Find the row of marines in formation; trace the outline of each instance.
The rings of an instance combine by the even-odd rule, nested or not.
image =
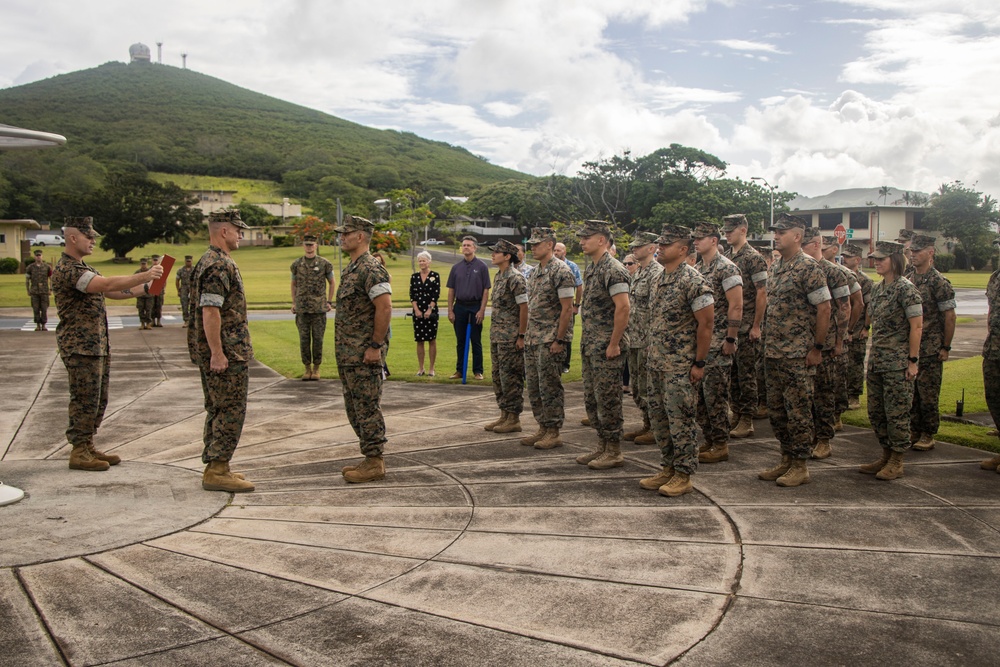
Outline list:
[[[867,377],[869,417],[883,451],[878,460],[860,469],[886,481],[903,475],[903,454],[910,448],[931,449],[938,429],[942,363],[948,358],[955,325],[955,296],[950,284],[933,266],[935,238],[904,231],[897,242],[879,242],[871,254],[882,281],[876,284],[861,271],[862,249],[850,243],[843,248],[844,265],[835,261],[841,246],[795,215],[784,214],[773,224],[775,257],[771,265],[747,242],[748,220],[740,214],[725,217],[723,227],[706,221],[693,229],[667,224],[660,235],[639,232],[629,248],[638,268],[632,277],[608,251],[613,242],[607,224],[590,220],[577,236],[591,263],[586,272],[580,315],[586,424],[597,430],[599,447],[575,460],[597,471],[623,465],[622,439],[661,447],[661,472],[640,482],[641,487],[675,497],[692,491],[691,477],[699,465],[728,460],[730,438],[753,436],[753,417],[768,416],[781,447],[781,461],[758,477],[788,487],[809,482],[807,460],[828,458],[842,412],[857,407]],[[503,240],[490,247],[498,270],[492,296],[491,348],[494,386],[500,417],[484,427],[498,433],[520,432],[524,384],[538,431],[521,439],[521,444],[545,450],[560,446],[564,415],[561,363],[571,343],[573,279],[568,266],[552,254],[557,240],[550,228],[536,228],[528,242],[538,266],[525,277],[518,269],[517,247]],[[624,432],[620,375],[626,358],[632,373],[631,395],[643,416],[643,426]],[[724,254],[718,246],[724,234],[730,248]]]

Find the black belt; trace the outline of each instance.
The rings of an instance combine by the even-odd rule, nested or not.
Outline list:
[[[456,304],[467,305],[473,305],[477,306],[481,304],[481,298],[476,300],[456,300]]]

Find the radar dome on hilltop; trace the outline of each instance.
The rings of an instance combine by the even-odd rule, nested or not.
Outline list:
[[[130,61],[132,63],[151,63],[151,52],[149,47],[141,43],[136,43],[129,47]]]

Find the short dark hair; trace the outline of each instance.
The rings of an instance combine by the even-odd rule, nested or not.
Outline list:
[[[478,241],[474,236],[468,235],[466,235],[462,237],[461,241],[463,241],[463,242],[467,240],[471,241],[478,246]]]

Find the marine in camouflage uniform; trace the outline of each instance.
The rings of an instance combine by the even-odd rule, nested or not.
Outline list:
[[[730,430],[729,405],[732,365],[738,342],[737,336],[742,323],[743,294],[742,289],[743,281],[738,267],[718,251],[719,227],[713,223],[703,222],[695,226],[692,237],[699,253],[699,259],[695,267],[703,276],[712,289],[714,301],[714,318],[712,338],[703,379],[698,388],[697,419],[705,441],[699,456],[700,463],[716,463],[729,459],[728,445]]]
[[[911,265],[913,269],[908,276],[921,295],[923,314],[921,338],[919,369],[914,386],[914,393],[910,416],[911,440],[915,440],[913,448],[919,451],[925,451],[933,448],[940,421],[939,400],[943,369],[943,362],[947,360],[950,350],[956,322],[956,302],[954,290],[950,282],[933,265],[935,238],[923,235],[915,235],[911,243]]]
[[[848,282],[850,297],[844,305],[841,313],[843,332],[842,353],[835,356],[834,384],[835,388],[835,431],[842,430],[841,415],[849,409],[850,401],[848,391],[847,379],[850,362],[850,347],[852,343],[851,331],[855,328],[857,321],[864,319],[864,303],[860,283],[855,272],[836,261],[841,248],[836,236],[823,236],[822,245],[823,257],[844,274]]]
[[[162,310],[164,303],[165,290],[161,290],[160,293],[152,296],[150,315],[152,319],[152,326],[158,328],[162,327]],[[162,259],[160,255],[155,254],[151,256],[153,266],[158,266],[162,264]]]
[[[775,246],[782,255],[770,268],[767,286],[768,299],[765,320],[765,366],[769,420],[781,447],[782,461],[777,467],[760,473],[759,478],[786,486],[795,486],[810,481],[805,464],[812,452],[814,444],[813,398],[816,367],[822,360],[820,349],[824,348],[830,315],[830,293],[825,275],[819,264],[801,251],[800,240],[806,229],[806,221],[794,215],[783,214],[770,229],[775,232]]]
[[[665,267],[652,297],[648,355],[649,409],[652,429],[661,452],[661,473],[640,481],[640,487],[650,490],[659,489],[663,495],[680,495],[690,490],[690,476],[696,472],[699,463],[696,429],[697,384],[701,379],[709,352],[714,316],[712,288],[700,272],[686,263],[685,258],[691,243],[688,229],[674,225],[664,225],[659,241],[660,246],[657,260]]]
[[[845,268],[853,272],[860,288],[862,304],[862,313],[849,332],[851,338],[847,360],[846,377],[849,410],[860,407],[859,399],[864,389],[865,363],[867,352],[868,333],[869,327],[865,313],[870,302],[873,282],[861,269],[862,248],[854,243],[844,245],[843,252]]]
[[[567,348],[571,345],[572,331],[570,325],[572,314],[572,302],[576,289],[574,277],[568,266],[553,254],[555,239],[553,230],[549,228],[534,228],[528,241],[538,265],[527,278],[528,297],[528,324],[525,336],[525,374],[529,400],[533,415],[539,426],[539,432],[521,439],[521,445],[549,448],[561,445],[559,433],[564,421],[564,392],[561,376]]]
[[[292,311],[295,315],[295,320],[299,335],[301,363],[306,367],[302,380],[319,380],[319,367],[322,363],[324,338],[327,322],[327,314],[332,308],[332,294],[334,287],[333,266],[328,260],[316,254],[317,246],[317,237],[308,234],[303,240],[305,254],[294,261],[291,266],[291,289],[293,300]]]
[[[581,353],[585,406],[590,425],[597,430],[602,455],[588,462],[588,468],[601,470],[623,465],[620,444],[623,422],[621,381],[628,343],[625,333],[629,318],[629,301],[630,277],[624,266],[607,251],[612,244],[610,230],[606,223],[591,220],[585,222],[584,228],[577,233],[584,251],[591,260],[584,277],[583,299],[580,314],[582,324],[581,337]]]
[[[52,275],[52,268],[42,260],[43,250],[34,250],[35,261],[28,265],[25,270],[26,289],[31,301],[34,321],[36,325],[35,331],[47,331],[47,312],[49,305],[49,297],[50,293],[49,280]]]
[[[508,241],[502,240],[489,247],[493,253],[493,264],[502,266],[493,279],[490,336],[490,347],[492,371],[492,382],[496,400],[502,416],[486,429],[500,433],[517,432],[521,430],[519,416],[523,409],[523,398],[525,379],[524,341],[527,324],[527,310],[528,298],[526,280],[518,268],[518,248]]]
[[[141,329],[148,329],[152,328],[152,318],[153,296],[146,294],[139,294],[136,298],[136,307]],[[140,267],[133,273],[138,274],[148,271],[149,267],[147,258],[140,258]]]
[[[357,483],[383,479],[385,471],[383,452],[386,441],[384,419],[380,406],[386,340],[391,312],[391,286],[388,271],[368,250],[374,226],[369,220],[355,216],[346,216],[343,224],[335,229],[341,236],[341,247],[351,255],[351,262],[343,270],[337,292],[337,310],[335,322],[335,352],[348,419],[358,438],[365,461],[359,465],[345,467],[342,472],[348,482]]]
[[[724,217],[723,230],[731,246],[725,254],[739,269],[743,284],[743,307],[736,352],[732,367],[730,392],[733,412],[738,421],[730,436],[737,437],[753,436],[753,420],[765,387],[758,387],[757,368],[762,358],[761,332],[766,301],[767,265],[762,255],[746,241],[746,233],[738,231],[747,229],[748,225],[746,218],[742,213]],[[732,243],[736,236],[743,242],[739,249]]]
[[[181,311],[184,327],[189,326],[190,314],[190,299],[191,279],[193,275],[193,255],[186,255],[184,266],[179,269],[175,275],[175,288],[177,289],[181,307]]]
[[[69,468],[101,472],[120,462],[119,456],[106,454],[94,449],[94,437],[103,420],[108,401],[111,361],[105,301],[105,295],[118,299],[130,298],[132,288],[159,277],[157,271],[110,278],[105,278],[82,259],[93,252],[93,244],[98,234],[90,217],[75,217],[65,219],[64,236],[67,244],[53,273],[52,288],[59,317],[56,333],[59,352],[67,371],[70,398],[66,436],[73,449],[70,455]]]
[[[988,283],[986,293],[988,304],[988,329],[982,352],[983,359],[982,367],[986,402],[995,426],[1000,429],[1000,268],[991,275]],[[981,462],[981,469],[1000,471],[1000,454]],[[993,240],[994,266],[1000,257],[1000,236]]]
[[[903,474],[902,455],[911,445],[909,434],[910,412],[913,400],[913,379],[918,373],[920,327],[923,311],[920,293],[907,278],[895,275],[891,268],[884,273],[880,264],[892,262],[893,255],[898,256],[898,265],[902,266],[902,245],[881,240],[869,257],[881,260],[878,269],[884,280],[874,285],[868,315],[872,328],[867,374],[868,415],[873,429],[883,450],[881,461],[861,467],[861,472],[878,473],[879,479],[893,479]],[[916,333],[910,332],[915,322]],[[892,274],[893,279],[889,282],[887,274]]]
[[[659,235],[647,232],[638,232],[630,245],[630,249],[635,256],[638,267],[631,280],[629,322],[626,334],[629,344],[627,361],[629,369],[634,369],[630,374],[632,399],[643,415],[643,426],[638,430],[622,434],[624,439],[634,441],[638,444],[655,444],[655,437],[652,433],[649,417],[648,404],[649,389],[647,367],[647,349],[649,342],[650,303],[663,271],[663,267],[656,261],[655,254]]]
[[[235,209],[212,212],[209,217],[210,246],[194,266],[191,291],[192,319],[186,336],[190,358],[199,368],[206,412],[201,459],[207,465],[203,478],[203,489],[235,492],[252,491],[254,486],[230,472],[229,464],[239,443],[245,421],[249,382],[249,362],[254,358],[247,320],[246,298],[241,273],[229,253],[238,248],[243,229],[248,228]],[[218,339],[214,335],[213,322],[218,324]]]

